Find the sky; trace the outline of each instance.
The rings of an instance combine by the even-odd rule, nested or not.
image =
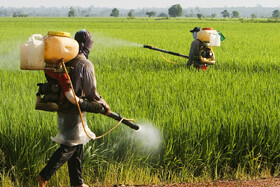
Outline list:
[[[257,6],[270,7],[280,7],[280,0],[0,0],[0,6],[9,7],[14,7],[18,8],[23,7],[38,7],[42,6],[49,7],[59,7],[66,6],[68,7],[73,6],[90,7],[88,6],[101,7],[116,8],[125,9],[148,8],[153,8],[151,7],[160,8],[168,8],[175,4],[180,4],[183,8],[196,7],[239,7],[253,7]]]

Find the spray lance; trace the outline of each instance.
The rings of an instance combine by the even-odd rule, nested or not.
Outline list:
[[[143,45],[143,47],[149,49],[158,51],[169,54],[185,58],[190,58],[188,56],[178,53],[170,51],[169,51],[162,49],[158,48],[148,45]]]
[[[63,89],[58,80],[46,76],[48,83],[41,83],[37,84],[39,87],[38,93],[36,94],[37,98],[36,109],[38,110],[51,111],[56,111],[60,110],[60,105],[59,100],[65,96],[69,102],[77,106],[81,117],[83,126],[85,131],[81,111],[87,111],[80,107],[79,102],[77,102],[81,99],[76,96],[72,85],[71,80],[64,63],[69,61],[75,57],[78,53],[79,45],[76,40],[72,39],[70,33],[55,31],[49,31],[47,36],[43,37],[43,36],[39,34],[35,34],[30,37],[27,43],[21,44],[20,49],[20,70],[44,70],[45,72],[50,71],[57,75],[62,75],[66,76],[69,80],[70,85],[71,89],[63,94],[61,94]],[[123,118],[122,116],[114,112],[110,111],[103,114],[111,118],[119,121],[118,123],[112,130],[121,123],[122,123],[138,131],[139,127],[133,120]],[[84,132],[89,136],[86,131]]]
[[[202,69],[203,67],[207,67],[207,65],[211,65],[215,64],[214,58],[215,58],[214,54],[212,49],[210,49],[207,43],[203,43],[199,52],[199,58]],[[165,58],[161,53],[161,52],[177,56],[184,58],[189,58],[189,56],[174,52],[158,48],[148,45],[143,45],[143,47],[152,50],[159,51],[161,55],[165,60],[172,63],[175,63]]]

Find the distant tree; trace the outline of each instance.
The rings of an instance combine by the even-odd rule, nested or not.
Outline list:
[[[155,16],[157,14],[153,11],[149,12],[145,12],[147,13],[145,14],[149,16],[149,18]]]
[[[12,17],[18,17],[18,14],[15,12],[13,12]]]
[[[168,10],[168,12],[171,17],[175,17],[182,16],[183,12],[182,8],[180,4],[174,4],[176,5],[172,5]]]
[[[115,8],[111,11],[113,12],[109,15],[115,17],[119,17],[119,10],[116,8]]]
[[[211,13],[211,18],[216,18],[217,14],[216,16],[216,13],[212,14]]]
[[[232,14],[232,18],[239,18],[240,15],[238,11],[233,11]]]
[[[197,13],[197,17],[200,19],[202,19],[202,15],[203,16],[200,12],[198,15]]]
[[[280,11],[278,10],[274,10],[272,14],[272,18],[279,19],[280,17]]]
[[[168,14],[166,13],[161,13],[157,16],[160,17],[168,17]]]
[[[226,10],[225,10],[222,12],[220,13],[222,14],[224,18],[229,17],[230,17],[230,15],[228,11]]]
[[[68,13],[68,17],[75,17],[76,15],[76,9],[75,11],[74,7],[70,7],[70,11]]]
[[[12,17],[28,17],[28,15],[26,14],[21,13],[21,11],[17,11],[19,12],[13,12]]]
[[[20,14],[19,17],[28,17],[28,15],[26,14]]]
[[[257,18],[257,16],[254,12],[252,15],[251,13],[251,18]]]
[[[133,19],[134,17],[132,9],[130,12],[129,10],[128,17],[128,18]]]

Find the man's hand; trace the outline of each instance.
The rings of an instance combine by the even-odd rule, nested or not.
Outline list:
[[[107,114],[108,110],[102,103],[99,103],[95,101],[89,101],[85,99],[81,99],[80,97],[79,101],[79,105],[82,111],[90,112],[94,113],[98,113]]]
[[[108,115],[110,114],[110,107],[109,106],[103,98],[102,98],[98,101],[97,102],[102,104],[105,110],[105,113],[103,114]]]
[[[106,102],[106,105],[104,105],[105,111],[106,109],[105,115],[109,115],[110,113],[110,108],[108,104]]]

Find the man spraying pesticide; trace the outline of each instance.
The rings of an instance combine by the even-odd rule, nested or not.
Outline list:
[[[214,65],[215,63],[215,56],[213,51],[213,47],[216,46],[220,46],[220,41],[222,41],[226,38],[222,35],[222,33],[212,29],[213,28],[203,28],[202,31],[199,27],[195,27],[194,29],[189,31],[193,34],[193,36],[194,40],[191,45],[190,51],[188,56],[174,52],[161,49],[149,45],[145,45],[142,47],[146,48],[177,56],[185,58],[189,59],[187,65],[189,68],[192,64],[197,70],[201,69],[204,71],[206,70],[208,65]],[[174,62],[167,60],[164,56],[164,59],[168,61],[173,63]]]
[[[114,128],[122,122],[136,130],[140,129],[137,125],[115,113],[110,111],[110,108],[103,98],[98,93],[96,87],[96,79],[93,64],[87,59],[93,43],[90,33],[86,30],[82,30],[75,33],[75,40],[71,39],[70,33],[51,31],[44,38],[40,35],[32,35],[27,44],[21,45],[21,69],[28,70],[44,70],[48,82],[38,84],[39,88],[37,95],[36,109],[47,111],[57,111],[58,117],[58,124],[59,128],[58,135],[51,139],[61,145],[54,153],[45,167],[38,176],[38,181],[41,187],[45,187],[48,181],[58,168],[62,166],[65,162],[68,162],[69,174],[71,186],[87,187],[88,185],[84,184],[82,177],[82,167],[83,145],[91,139],[97,139],[94,133],[88,128],[85,118],[85,111],[90,112],[103,114],[120,121]]]

